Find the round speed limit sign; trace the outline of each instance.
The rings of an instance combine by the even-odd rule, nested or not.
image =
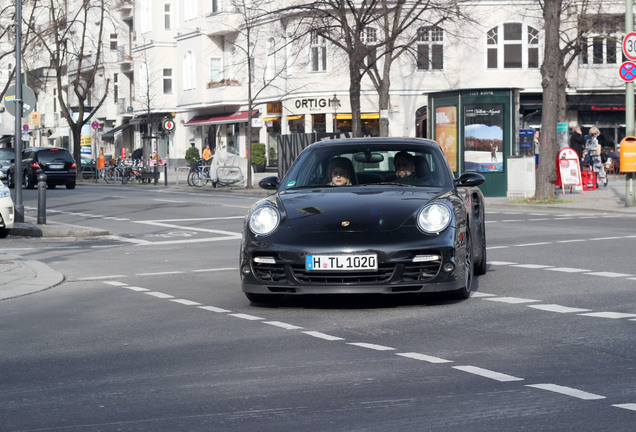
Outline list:
[[[622,45],[623,52],[626,57],[631,60],[636,60],[636,32],[630,32],[624,37]]]

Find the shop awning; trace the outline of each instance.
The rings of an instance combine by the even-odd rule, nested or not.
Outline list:
[[[102,137],[102,140],[110,141],[114,140],[114,137],[116,133],[122,131],[131,126],[133,126],[129,123],[125,123],[110,130],[102,134],[101,139]]]
[[[213,114],[193,116],[184,126],[201,126],[215,124],[224,124],[246,122],[248,121],[248,111],[239,111],[239,112],[219,114]],[[252,110],[252,116],[256,116],[258,114],[258,110]]]
[[[293,115],[289,116],[286,116],[285,119],[288,120],[296,120],[303,119],[304,117],[304,115]]]
[[[280,121],[281,119],[281,117],[279,116],[277,117],[267,117],[263,118],[263,120],[264,122],[269,121]]]
[[[361,113],[360,118],[363,120],[375,119],[379,119],[380,118],[379,113]],[[341,114],[337,114],[337,119],[340,120],[351,120],[352,118],[352,114],[350,113],[339,113]]]

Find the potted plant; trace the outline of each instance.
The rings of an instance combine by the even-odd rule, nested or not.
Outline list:
[[[251,152],[251,163],[253,168],[255,172],[264,172],[265,170],[266,161],[265,152],[266,148],[265,144],[261,143],[252,143]]]

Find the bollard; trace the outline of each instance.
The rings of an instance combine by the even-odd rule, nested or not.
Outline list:
[[[158,172],[157,162],[153,167],[153,171],[154,185],[156,186],[158,183]]]
[[[168,186],[168,165],[167,162],[164,166],[164,186]]]
[[[46,193],[47,185],[46,181],[47,177],[44,173],[40,173],[37,178],[38,180],[38,205],[37,224],[46,224]]]

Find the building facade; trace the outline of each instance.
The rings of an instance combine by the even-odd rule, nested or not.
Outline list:
[[[349,57],[303,23],[298,13],[253,16],[253,11],[274,10],[284,4],[270,0],[251,0],[245,3],[227,0],[116,0],[113,5],[114,21],[100,43],[105,47],[103,79],[110,78],[109,97],[96,117],[100,128],[91,131],[94,156],[101,150],[115,158],[143,146],[147,157],[152,150],[173,164],[181,164],[189,147],[223,149],[245,157],[250,143],[265,143],[270,164],[276,163],[278,136],[302,133],[349,133],[353,116],[360,118],[364,135],[378,135],[380,118],[388,118],[390,136],[427,136],[429,120],[428,94],[451,90],[515,88],[519,90],[519,128],[540,128],[542,96],[540,67],[543,55],[543,17],[537,1],[481,0],[458,2],[463,18],[436,23],[434,11],[423,15],[421,24],[414,23],[402,38],[415,41],[394,63],[391,69],[388,110],[378,109],[378,92],[367,75],[361,81],[360,112],[352,112],[349,95]],[[584,21],[593,30],[578,44],[582,50],[567,71],[567,116],[570,127],[580,123],[585,131],[595,124],[601,129],[609,144],[619,142],[624,135],[624,85],[617,72],[622,61],[621,42],[624,32],[624,2],[600,0],[585,11],[576,3],[562,18],[563,40],[573,40]],[[38,102],[46,120],[42,130],[52,132],[46,142],[66,145],[64,126],[55,111],[51,89]],[[380,40],[381,29],[371,26],[362,35],[368,46]],[[3,112],[2,135],[13,129]]]

